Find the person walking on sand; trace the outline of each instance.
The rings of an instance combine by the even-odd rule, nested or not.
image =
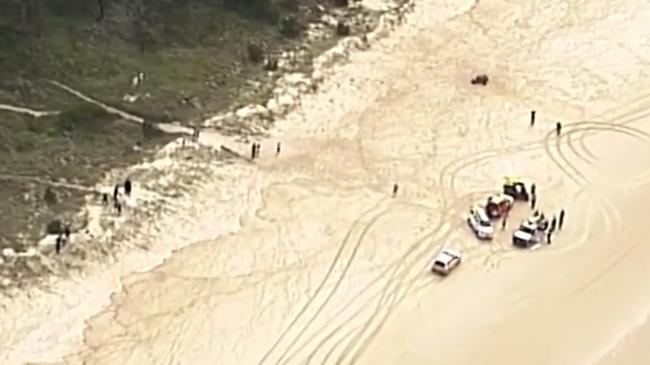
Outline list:
[[[257,146],[256,148],[256,143],[253,142],[251,145],[251,159],[254,160],[256,156],[256,152]]]
[[[397,183],[394,183],[393,188],[393,197],[396,197],[399,188]]]
[[[565,210],[563,209],[561,209],[560,213],[559,211],[559,215],[558,226],[559,230],[562,230],[564,220],[565,216]]]
[[[561,122],[558,121],[556,124],[556,135],[558,136],[562,135],[561,134],[562,125]]]
[[[276,156],[280,154],[281,150],[281,142],[277,142],[276,149]]]

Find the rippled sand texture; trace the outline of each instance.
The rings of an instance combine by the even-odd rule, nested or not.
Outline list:
[[[598,360],[650,310],[650,291],[644,279],[650,272],[650,250],[645,235],[650,159],[648,111],[650,8],[649,1],[501,1],[482,1],[469,12],[455,16],[467,3],[421,0],[405,26],[372,50],[356,55],[320,93],[305,100],[300,110],[278,125],[278,137],[284,142],[281,155],[273,156],[275,138],[264,143],[255,178],[260,181],[262,204],[253,215],[243,217],[239,233],[186,247],[153,271],[124,278],[124,290],[113,297],[108,309],[89,320],[83,349],[65,360],[71,364],[387,364],[581,364]],[[470,203],[500,186],[502,176],[513,173],[536,181],[542,207],[548,214],[567,208],[567,224],[552,243],[533,252],[516,250],[509,243],[510,231],[499,232],[494,243],[480,244],[473,238],[462,218]],[[442,245],[460,248],[467,256],[459,270],[443,281],[428,272],[432,256]],[[476,71],[490,75],[488,87],[474,87],[468,82]],[[521,205],[510,217],[510,230],[530,211]],[[530,129],[527,117],[531,108],[538,110],[538,124]],[[553,130],[556,120],[564,121],[564,133],[557,139]],[[393,181],[401,186],[397,198],[390,197]]]

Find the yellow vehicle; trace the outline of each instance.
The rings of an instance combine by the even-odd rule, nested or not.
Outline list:
[[[520,200],[527,201],[530,199],[530,195],[527,190],[526,183],[521,179],[517,177],[507,176],[504,183],[503,188],[503,193],[510,196],[516,200]]]

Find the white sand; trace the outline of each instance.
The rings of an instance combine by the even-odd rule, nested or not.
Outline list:
[[[237,233],[186,246],[153,270],[123,277],[123,288],[112,298],[108,307],[88,321],[83,344],[65,359],[69,364],[434,364],[588,364],[624,356],[630,364],[646,364],[642,345],[627,334],[643,323],[650,310],[650,292],[644,278],[650,274],[650,246],[645,244],[646,209],[650,200],[650,147],[647,122],[650,43],[650,5],[642,1],[483,1],[469,14],[457,15],[472,4],[462,2],[421,0],[406,25],[368,52],[352,54],[351,63],[339,68],[319,94],[303,99],[300,109],[278,124],[275,138],[264,141],[258,169],[243,167],[231,195],[221,201],[207,192],[197,198],[197,220],[186,225],[174,239],[200,241],[214,233],[212,225],[238,229]],[[492,190],[498,190],[501,176],[514,173],[536,181],[542,208],[548,213],[567,208],[567,224],[550,245],[532,252],[512,249],[508,232],[499,233],[494,243],[480,244],[472,237],[461,218],[471,202]],[[442,281],[428,272],[432,255],[443,245],[462,249],[467,258],[453,275]],[[10,363],[57,356],[54,339]],[[468,84],[475,71],[488,73],[491,81],[485,89]],[[510,229],[530,211],[520,205],[510,217]],[[552,129],[556,120],[564,121],[563,137],[557,140]],[[529,109],[538,110],[537,126],[528,128]],[[397,199],[389,197],[393,181],[401,185]],[[24,337],[16,346],[35,345],[36,337]],[[281,156],[273,156],[275,141],[283,141]],[[222,141],[217,135],[205,134],[202,142]],[[66,335],[55,323],[49,335]]]

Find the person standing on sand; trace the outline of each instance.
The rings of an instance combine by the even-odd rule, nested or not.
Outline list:
[[[253,160],[255,159],[256,151],[256,143],[253,142],[251,145],[251,159]]]
[[[536,195],[532,195],[531,198],[531,209],[535,209],[536,205],[536,199],[537,201]]]
[[[132,183],[130,179],[128,178],[127,178],[124,183],[124,187],[125,193],[127,196],[130,196],[132,189]]]
[[[61,234],[59,234],[56,239],[55,244],[55,251],[57,255],[59,255],[62,247],[62,238]]]
[[[558,225],[559,230],[562,230],[565,214],[565,210],[563,209],[562,208],[559,214],[559,218]]]
[[[533,110],[531,112],[530,122],[530,126],[533,127],[535,123],[536,112],[537,111]]]
[[[69,241],[70,239],[71,232],[70,228],[70,224],[66,224],[64,228],[64,235],[66,239],[66,241]]]
[[[557,224],[557,220],[555,216],[552,217],[554,218],[552,218],[549,230],[552,232],[554,232],[556,230]]]
[[[399,188],[397,183],[394,183],[393,188],[393,197],[396,197]]]
[[[280,154],[281,150],[281,142],[277,142],[276,149],[276,156]]]
[[[122,204],[117,198],[114,202],[114,206],[116,210],[117,215],[120,216],[121,214],[122,208]]]
[[[556,124],[556,135],[559,136],[561,135],[562,124],[558,121]]]

